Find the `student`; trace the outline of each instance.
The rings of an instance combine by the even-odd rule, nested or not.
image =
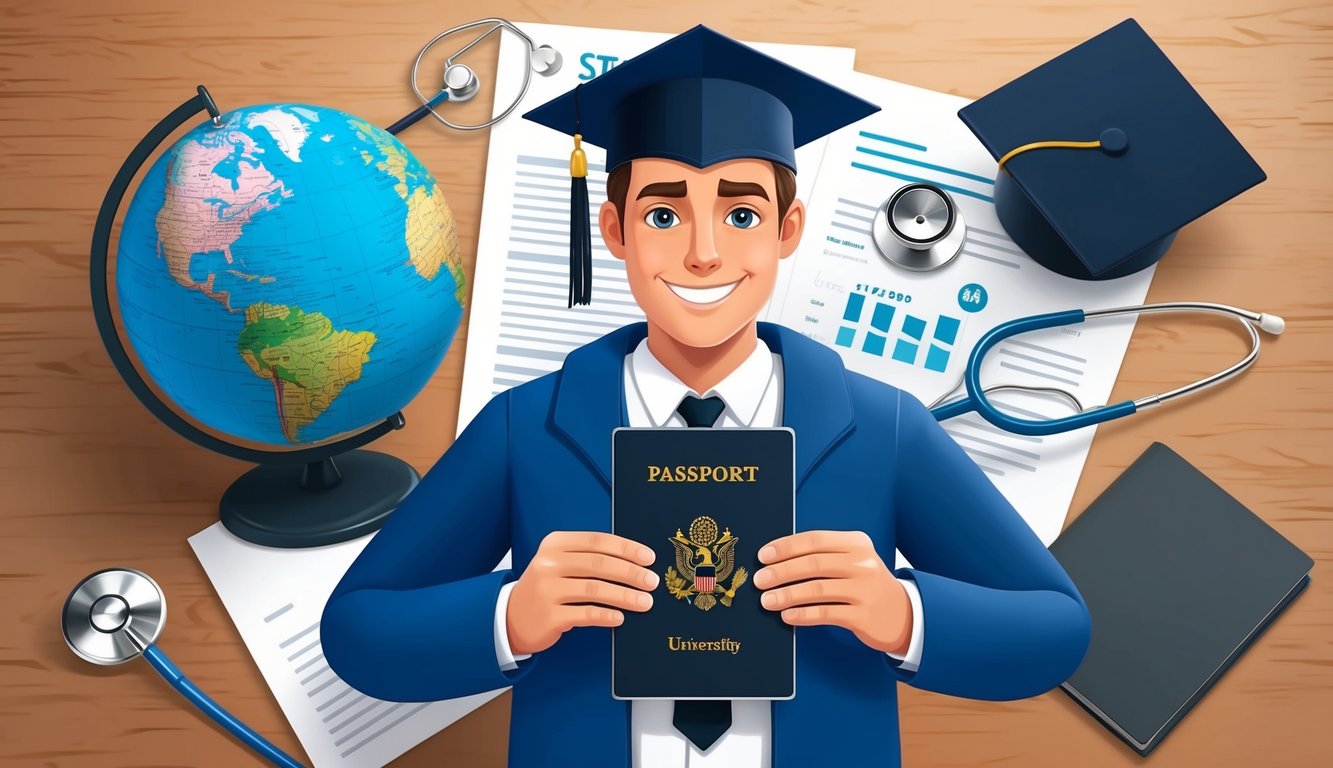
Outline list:
[[[1081,662],[1090,635],[1087,611],[1073,584],[1011,506],[914,397],[845,369],[836,353],[794,332],[756,319],[773,292],[779,261],[795,252],[806,219],[795,196],[794,148],[871,113],[876,107],[703,27],[696,27],[534,111],[527,117],[607,148],[609,177],[598,224],[608,251],[624,263],[633,295],[647,318],[570,352],[560,370],[493,397],[345,574],[326,607],[321,636],[328,663],[349,684],[377,698],[407,701],[437,700],[513,686],[509,758],[512,765],[658,768],[899,764],[896,683],[983,700],[1038,695],[1063,681]],[[764,546],[752,584],[763,591],[762,604],[797,628],[796,698],[784,701],[618,701],[611,697],[609,628],[663,598],[647,547],[609,534],[611,433],[618,426],[780,427],[796,432],[797,533]],[[915,568],[890,571],[896,547]],[[512,547],[513,568],[491,572]]]

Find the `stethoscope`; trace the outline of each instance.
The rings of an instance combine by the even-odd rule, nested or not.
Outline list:
[[[1198,302],[1172,302],[1087,311],[1073,310],[1020,318],[1000,324],[982,336],[973,349],[959,381],[929,407],[933,416],[940,421],[973,412],[996,427],[1012,433],[1034,436],[1051,435],[1094,425],[1133,414],[1140,410],[1158,406],[1222,383],[1237,376],[1250,367],[1258,358],[1261,342],[1258,330],[1274,336],[1283,333],[1286,324],[1281,317],[1270,313],[1258,313],[1226,305]],[[1174,390],[1114,404],[1085,408],[1072,393],[1057,388],[1005,385],[983,387],[980,380],[982,359],[986,353],[999,342],[1016,335],[1038,330],[1081,323],[1090,319],[1142,313],[1174,313],[1194,312],[1238,318],[1250,337],[1251,349],[1246,356],[1226,369]],[[985,396],[996,391],[1022,391],[1056,396],[1069,402],[1077,413],[1069,416],[1044,420],[1030,420],[1012,416],[998,409]],[[961,399],[945,403],[963,385],[966,391]]]
[[[1276,337],[1286,327],[1282,317],[1267,313],[1258,313],[1225,305],[1197,302],[1174,302],[1086,311],[1074,310],[1015,319],[993,328],[977,342],[961,376],[952,387],[930,405],[932,414],[940,421],[973,412],[997,427],[1013,433],[1036,436],[1056,434],[1120,418],[1202,390],[1229,380],[1249,368],[1258,358],[1262,341],[1255,328]],[[1008,337],[1042,329],[1081,323],[1088,319],[1130,314],[1167,312],[1198,312],[1238,318],[1250,336],[1251,350],[1243,359],[1224,370],[1177,389],[1111,405],[1085,408],[1074,395],[1060,388],[1012,385],[981,386],[980,378],[981,362],[987,351]],[[910,271],[931,271],[949,264],[961,253],[967,234],[963,214],[947,191],[931,183],[912,183],[898,189],[877,208],[872,223],[872,239],[878,251],[891,264]],[[985,396],[998,391],[1019,391],[1053,396],[1066,401],[1076,413],[1069,416],[1038,421],[1014,417],[996,408]],[[962,398],[946,403],[962,386],[967,390]]]
[[[939,186],[928,183],[913,183],[900,188],[877,207],[871,226],[872,240],[883,258],[895,266],[911,271],[922,272],[936,270],[952,262],[962,251],[966,237],[966,225],[962,213],[951,196]]]
[[[62,609],[62,631],[69,648],[82,659],[98,665],[114,665],[124,663],[141,655],[169,683],[204,713],[274,765],[284,768],[303,768],[302,764],[285,753],[219,705],[185,677],[156,644],[164,625],[166,614],[165,596],[158,585],[144,573],[131,569],[117,568],[100,571],[88,576],[71,592]]]
[[[510,22],[497,18],[487,18],[456,26],[439,33],[421,48],[412,65],[410,75],[410,86],[420,103],[419,107],[385,129],[393,135],[417,122],[429,114],[445,125],[456,130],[469,131],[484,129],[504,119],[516,108],[528,91],[532,71],[547,77],[559,71],[562,63],[562,55],[549,45],[536,45],[531,38]],[[525,68],[522,84],[513,103],[490,120],[476,124],[454,123],[434,109],[445,101],[459,103],[471,100],[480,90],[480,82],[474,70],[457,60],[482,41],[500,30],[508,30],[522,40],[527,50],[528,64]],[[446,59],[441,88],[434,96],[428,96],[418,86],[418,75],[423,59],[434,46],[445,38],[466,30],[488,26],[481,34]]]

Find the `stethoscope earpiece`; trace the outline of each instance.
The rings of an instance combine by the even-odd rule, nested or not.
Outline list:
[[[550,76],[556,74],[562,66],[562,56],[558,51],[549,45],[543,44],[533,49],[530,55],[530,63],[533,71],[543,76]]]

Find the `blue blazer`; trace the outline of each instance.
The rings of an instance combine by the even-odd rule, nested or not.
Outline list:
[[[347,572],[325,607],[321,635],[327,660],[338,675],[364,693],[392,701],[438,701],[513,685],[509,760],[513,766],[630,765],[630,703],[611,698],[609,629],[578,627],[510,673],[498,669],[492,628],[498,591],[524,570],[545,535],[558,530],[609,531],[611,432],[622,423],[624,359],[646,335],[644,324],[627,326],[570,353],[561,370],[495,396],[422,480]],[[761,323],[758,334],[784,361],[783,423],[796,431],[797,529],[861,530],[870,535],[883,561],[892,564],[896,547],[915,565],[897,575],[916,580],[924,614],[924,645],[918,672],[902,672],[888,655],[863,645],[851,632],[835,627],[797,628],[796,698],[772,703],[773,768],[819,765],[899,765],[896,688],[899,682],[952,695],[997,700],[1034,696],[1059,684],[1074,671],[1086,651],[1090,628],[1086,607],[1067,575],[1001,494],[916,399],[890,386],[845,370],[836,353],[784,327]],[[513,569],[491,572],[512,547]]]

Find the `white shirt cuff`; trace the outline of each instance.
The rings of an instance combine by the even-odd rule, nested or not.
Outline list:
[[[507,610],[511,593],[517,582],[510,582],[501,587],[497,599],[493,631],[497,662],[501,671],[511,671],[518,668],[517,662],[530,658],[532,654],[513,654],[511,650],[507,636]]]
[[[920,595],[917,586],[913,580],[899,578],[899,582],[903,587],[909,599],[913,619],[910,639],[906,654],[902,656],[890,653],[888,655],[899,662],[899,669],[906,672],[914,672],[918,670],[922,654],[924,638],[924,619]]]

